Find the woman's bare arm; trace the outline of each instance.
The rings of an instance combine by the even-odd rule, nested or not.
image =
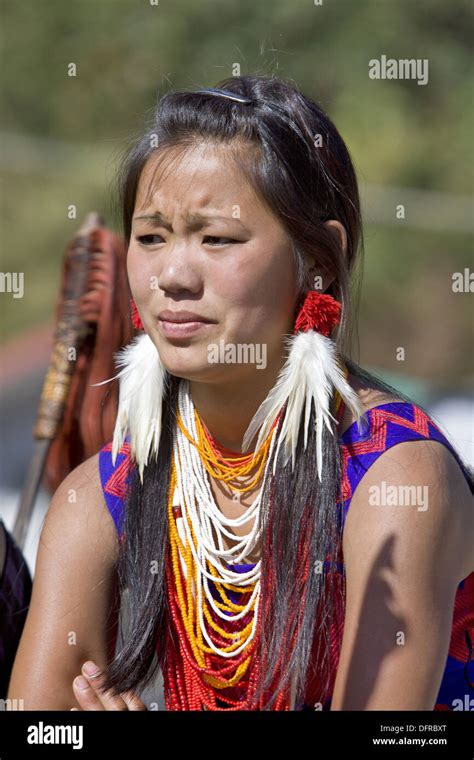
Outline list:
[[[14,664],[8,692],[8,699],[23,699],[25,710],[68,710],[77,705],[72,686],[73,679],[80,673],[82,664],[90,658],[102,668],[112,656],[115,644],[117,617],[114,611],[117,598],[116,564],[118,553],[116,528],[103,499],[98,468],[98,453],[72,471],[55,492],[45,519],[38,550],[30,607]]]
[[[459,582],[474,570],[472,550],[473,505],[470,490],[455,459],[445,446],[435,441],[404,442],[388,450],[371,466],[357,487],[349,509],[343,537],[343,549],[346,572],[346,613],[341,653],[331,706],[331,710],[433,710],[448,653],[455,595]],[[397,486],[398,503],[389,505],[389,486]],[[400,490],[400,486],[416,486],[406,504],[408,492]]]

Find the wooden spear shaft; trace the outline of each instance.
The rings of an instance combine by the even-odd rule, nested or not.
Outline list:
[[[35,441],[33,454],[28,469],[13,530],[13,536],[20,549],[23,550],[32,513],[40,485],[49,448],[56,435],[62,422],[68,396],[71,380],[81,345],[91,329],[96,329],[89,323],[84,321],[80,315],[80,300],[87,290],[90,259],[90,236],[92,231],[103,224],[101,217],[95,212],[88,214],[73,240],[66,254],[64,284],[51,355],[43,386],[33,433]]]

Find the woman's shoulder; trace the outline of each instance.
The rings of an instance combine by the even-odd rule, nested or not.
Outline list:
[[[99,451],[85,460],[73,469],[63,480],[53,495],[46,517],[46,522],[64,522],[70,525],[76,524],[77,533],[86,537],[99,530],[104,540],[111,536],[110,521],[106,509],[100,475],[100,463],[101,452]],[[79,532],[79,523],[82,523],[83,527]]]
[[[361,426],[351,423],[342,434],[343,472],[341,495],[345,544],[363,545],[365,532],[371,533],[373,541],[378,531],[384,536],[398,525],[401,535],[408,525],[420,539],[435,542],[443,536],[457,548],[461,578],[472,571],[472,558],[466,543],[467,527],[472,519],[472,474],[457,452],[455,447],[441,428],[423,408],[414,402],[393,396],[386,399],[375,393],[365,406],[366,414]]]

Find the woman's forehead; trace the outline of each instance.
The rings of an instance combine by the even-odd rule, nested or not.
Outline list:
[[[262,211],[264,206],[243,171],[239,167],[239,162],[234,152],[227,146],[199,145],[180,150],[169,148],[152,155],[147,161],[141,174],[137,191],[135,209],[140,210],[148,209],[157,204],[162,205],[178,203],[183,206],[189,203],[197,208],[225,208],[230,214],[234,208],[234,216],[238,217],[239,207],[245,208],[248,214]]]

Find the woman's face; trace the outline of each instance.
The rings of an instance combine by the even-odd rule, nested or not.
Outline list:
[[[145,329],[159,352],[163,364],[170,373],[193,381],[216,382],[251,378],[252,374],[264,370],[262,358],[266,356],[266,366],[282,360],[283,335],[292,331],[296,297],[296,267],[289,237],[279,221],[261,201],[232,161],[223,162],[227,148],[199,144],[177,157],[168,150],[164,157],[174,159],[162,176],[153,179],[158,156],[152,156],[144,167],[138,187],[127,259],[127,271],[132,292]],[[179,316],[182,311],[192,312],[210,321],[205,323],[175,325],[159,317],[164,310]],[[234,360],[223,361],[216,349],[221,343],[225,346],[253,345],[255,352],[234,353]]]

